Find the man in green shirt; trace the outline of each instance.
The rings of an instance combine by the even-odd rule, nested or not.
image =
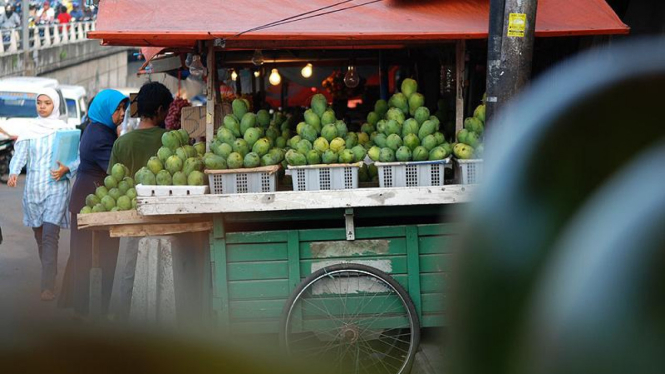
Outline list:
[[[173,97],[171,93],[163,84],[156,82],[151,82],[143,85],[136,98],[140,122],[137,128],[118,138],[114,144],[109,165],[109,172],[113,165],[118,162],[123,164],[129,169],[132,177],[141,167],[146,166],[149,159],[156,154],[162,145],[161,138],[166,131],[163,126]],[[118,258],[118,265],[121,271],[119,279],[117,277],[115,287],[119,287],[119,298],[117,307],[113,311],[120,319],[124,320],[128,318],[131,304],[135,271],[140,237],[121,240],[120,247],[120,254]]]
[[[112,166],[118,163],[124,164],[129,170],[132,178],[141,167],[145,166],[150,158],[156,155],[162,145],[161,138],[166,131],[163,126],[170,105],[173,100],[171,92],[162,84],[158,82],[151,82],[143,85],[136,98],[140,120],[138,127],[117,139],[113,146],[108,173],[110,174]]]

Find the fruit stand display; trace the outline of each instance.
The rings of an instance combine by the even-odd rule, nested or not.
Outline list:
[[[445,168],[451,168],[450,158],[472,158],[475,152],[470,144],[458,146],[454,139],[445,139],[439,118],[431,114],[415,79],[406,79],[390,98],[377,101],[358,131],[349,131],[349,124],[339,118],[323,94],[313,94],[300,124],[279,112],[270,115],[266,110],[251,111],[249,103],[241,98],[232,101],[232,112],[217,120],[212,104],[216,99],[214,75],[208,81],[207,143],[193,143],[183,128],[164,133],[162,147],[135,176],[138,210],[122,227],[108,222],[106,213],[81,214],[79,220],[88,229],[109,229],[114,236],[161,235],[210,229],[209,267],[211,283],[203,282],[210,301],[212,321],[231,333],[275,333],[289,355],[306,356],[315,348],[320,359],[339,363],[339,371],[354,371],[359,365],[396,373],[409,371],[418,348],[421,328],[445,326],[445,291],[454,237],[458,229],[454,219],[460,203],[470,202],[475,186],[444,183]],[[279,191],[277,178],[285,172],[292,180],[292,191]],[[208,69],[215,69],[217,49],[209,42]],[[353,357],[338,361],[340,346],[355,350]],[[478,141],[482,132],[470,127],[460,134]],[[89,208],[93,212],[108,210],[102,203]],[[361,182],[376,182],[373,188],[358,188]],[[484,120],[476,116],[469,124],[483,126]],[[209,185],[209,190],[196,193],[193,187]]]
[[[486,37],[487,21],[477,22],[476,15],[484,12],[453,1],[432,5],[395,5],[390,2],[371,2],[316,15],[330,5],[316,0],[307,4],[317,10],[270,2],[205,4],[184,15],[154,0],[148,0],[140,6],[153,11],[160,24],[127,22],[114,14],[143,10],[130,1],[101,2],[97,30],[90,35],[112,45],[151,45],[207,56],[206,144],[191,145],[181,132],[168,132],[163,141],[164,147],[135,178],[137,186],[202,185],[209,183],[211,194],[152,194],[137,197],[138,216],[133,212],[81,214],[78,222],[89,229],[109,229],[119,235],[109,214],[134,214],[121,231],[127,235],[160,235],[157,223],[164,217],[165,233],[185,232],[192,221],[198,230],[210,229],[209,280],[202,283],[208,293],[215,322],[233,333],[276,333],[289,355],[306,356],[314,352],[340,366],[338,372],[357,372],[359,367],[394,373],[408,372],[417,348],[421,327],[445,326],[446,283],[460,203],[470,202],[482,173],[484,106],[480,106],[464,121],[463,94],[465,38]],[[406,78],[391,96],[377,101],[358,132],[349,131],[349,124],[338,118],[323,95],[313,95],[301,123],[290,123],[290,118],[262,111],[251,112],[248,103],[241,98],[232,101],[232,112],[218,119],[217,66],[238,51],[269,50],[348,50],[350,60],[354,50],[366,48],[381,50],[417,47],[441,48],[442,43],[455,46],[455,75],[456,139],[445,137],[438,111],[432,116],[415,80]],[[292,175],[293,191],[279,191],[273,178],[280,168]],[[444,175],[453,158],[461,169],[462,184],[447,184]],[[444,22],[453,15],[465,14],[479,30],[449,29],[460,22]],[[223,30],[190,30],[204,18],[210,18],[203,24]],[[380,187],[357,188],[357,182],[374,179]],[[177,14],[175,25],[160,18]],[[244,16],[220,16],[249,10]],[[578,24],[565,29],[581,30]]]

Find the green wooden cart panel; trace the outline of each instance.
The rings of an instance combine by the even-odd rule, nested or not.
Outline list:
[[[281,260],[285,261],[288,259],[287,252],[287,244],[285,243],[266,243],[244,244],[227,244],[227,260],[229,263],[238,262],[265,261],[274,261]]]
[[[233,321],[237,321],[261,319],[279,319],[283,310],[286,299],[281,299],[277,300],[239,300],[230,302],[230,315]],[[445,295],[440,294],[423,294],[423,314],[434,314],[441,313],[445,306]],[[390,302],[397,301],[397,297],[394,296],[382,305],[383,300],[378,300],[374,301],[370,304],[363,304],[363,311],[377,311],[385,312],[390,310]],[[358,297],[350,297],[346,302],[348,310],[355,311],[362,302]],[[318,316],[324,311],[341,314],[338,309],[338,305],[329,305],[326,307],[320,307]],[[398,313],[400,305],[396,303],[392,305]],[[315,304],[314,308],[321,304]]]
[[[228,282],[229,286],[229,290],[230,300],[246,300],[279,299],[284,300],[288,297],[292,290],[289,286],[288,279],[271,279],[269,280],[232,281]]]
[[[452,261],[454,235],[460,228],[455,224],[434,224],[407,226],[369,227],[356,227],[356,241],[346,241],[344,228],[226,233],[217,218],[211,245],[213,266],[214,296],[212,306],[217,313],[220,321],[230,323],[231,331],[265,333],[276,332],[285,301],[296,286],[315,269],[341,262],[363,263],[385,270],[409,292],[420,315],[422,326],[442,326],[445,322],[445,298]],[[378,311],[383,307],[379,305],[368,305]],[[396,327],[387,318],[386,327]]]

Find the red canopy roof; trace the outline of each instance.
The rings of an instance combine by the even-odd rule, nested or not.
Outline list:
[[[422,0],[418,1],[380,0],[220,0],[199,0],[191,2],[152,0],[101,0],[96,31],[89,33],[89,37],[103,40],[105,44],[116,45],[179,47],[192,47],[195,41],[226,38],[226,48],[262,49],[370,46],[396,46],[449,39],[474,39],[487,37],[489,0]],[[536,36],[594,35],[601,34],[623,34],[629,31],[604,0],[539,0],[536,27]],[[251,29],[288,19],[272,27],[246,32]]]

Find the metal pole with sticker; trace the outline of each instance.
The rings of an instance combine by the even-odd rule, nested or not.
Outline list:
[[[490,6],[490,28],[488,56],[487,95],[487,121],[492,123],[492,117],[514,96],[526,85],[531,75],[531,68],[535,31],[537,0],[492,0]],[[505,4],[501,10],[500,1]]]

